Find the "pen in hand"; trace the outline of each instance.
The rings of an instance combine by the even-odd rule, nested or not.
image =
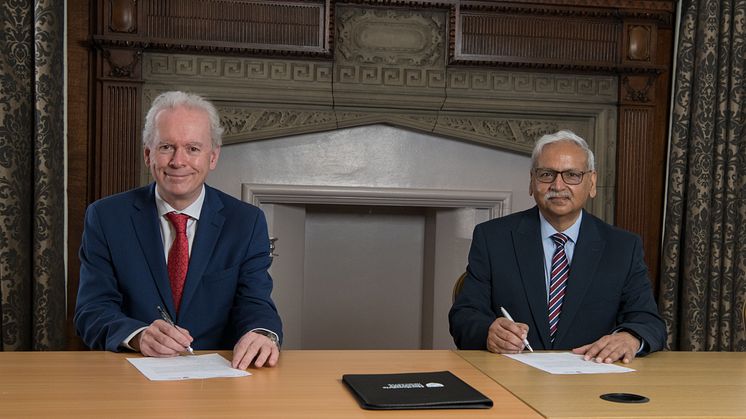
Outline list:
[[[159,305],[156,307],[160,314],[163,320],[165,321],[175,328],[177,327],[167,312]],[[194,351],[190,345],[189,344],[186,348],[186,350],[192,355],[194,355]]]
[[[504,317],[513,322],[515,322],[511,316],[504,307],[500,307],[500,309]],[[530,352],[534,352],[527,339],[528,338],[523,338],[523,342],[526,348],[528,348]]]

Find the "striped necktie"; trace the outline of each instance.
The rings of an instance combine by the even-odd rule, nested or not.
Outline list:
[[[565,251],[565,244],[570,238],[566,235],[561,233],[557,233],[551,236],[556,247],[552,259],[550,281],[550,291],[548,308],[548,312],[550,331],[550,340],[554,342],[566,286],[567,280],[569,276],[569,263]]]

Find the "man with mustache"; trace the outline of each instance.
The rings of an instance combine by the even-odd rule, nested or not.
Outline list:
[[[529,190],[537,205],[533,208],[483,223],[475,228],[463,286],[449,313],[450,331],[459,349],[485,349],[497,353],[518,353],[525,349],[525,340],[536,350],[571,350],[589,360],[607,363],[622,361],[627,364],[635,357],[662,349],[666,336],[665,324],[659,316],[643,256],[642,243],[638,236],[611,226],[582,209],[586,201],[596,195],[596,174],[594,156],[584,139],[569,131],[565,130],[539,138],[533,150]],[[500,312],[505,309],[515,321]]]

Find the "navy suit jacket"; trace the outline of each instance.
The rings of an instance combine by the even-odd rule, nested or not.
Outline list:
[[[665,325],[658,312],[643,255],[641,240],[638,236],[611,226],[584,211],[577,243],[575,247],[557,332],[554,343],[550,343],[543,253],[538,207],[479,224],[475,229],[468,262],[467,274],[461,291],[449,313],[450,331],[459,349],[485,349],[489,326],[499,315],[502,305],[516,321],[530,326],[527,338],[533,349],[570,349],[590,343],[618,329],[626,329],[646,341],[645,353],[660,350],[666,338]]]
[[[121,342],[134,331],[160,318],[158,304],[170,313],[176,324],[190,331],[193,349],[232,349],[239,338],[252,329],[261,328],[273,331],[281,337],[281,322],[271,296],[272,280],[267,271],[271,263],[266,220],[261,210],[206,185],[206,193],[191,250],[188,270],[179,312],[175,315],[155,200],[155,183],[148,186],[98,200],[87,208],[80,255],[81,266],[79,287],[74,320],[78,333],[90,348],[119,351]]]

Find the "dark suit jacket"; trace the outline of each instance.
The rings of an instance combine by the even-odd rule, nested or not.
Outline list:
[[[193,349],[231,349],[242,335],[255,328],[269,329],[281,336],[281,322],[271,297],[272,281],[267,271],[271,263],[266,220],[261,210],[207,186],[205,197],[191,251],[188,271],[179,313],[175,315],[155,200],[155,184],[102,199],[90,205],[87,210],[80,254],[80,280],[74,320],[79,334],[90,348],[118,351],[120,343],[132,332],[160,318],[156,306],[160,305],[170,313],[176,324],[191,331]]]
[[[644,339],[647,344],[645,352],[661,350],[666,338],[665,324],[659,316],[643,256],[641,241],[638,236],[611,226],[584,211],[577,243],[575,247],[555,342],[550,344],[543,252],[538,207],[479,224],[475,229],[469,257],[467,273],[462,290],[449,313],[450,331],[459,349],[485,349],[489,325],[499,316],[501,306],[505,308],[516,321],[529,325],[528,341],[534,349],[570,349],[590,343],[618,329],[623,328]]]

